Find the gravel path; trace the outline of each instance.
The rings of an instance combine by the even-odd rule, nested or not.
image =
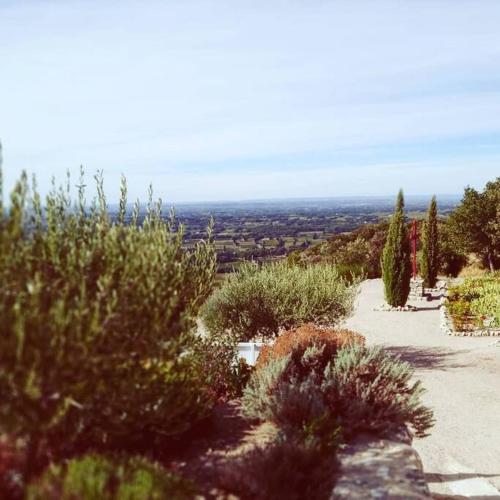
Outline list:
[[[383,303],[383,285],[381,280],[367,280],[361,286],[355,313],[347,322],[348,327],[365,335],[369,343],[382,345],[412,364],[427,390],[424,400],[434,411],[436,422],[429,437],[415,440],[414,445],[422,459],[427,480],[435,498],[446,495],[455,495],[451,498],[500,499],[500,347],[492,346],[493,337],[455,337],[444,335],[439,328],[439,300],[411,303],[422,309],[416,312],[381,312],[372,310]]]

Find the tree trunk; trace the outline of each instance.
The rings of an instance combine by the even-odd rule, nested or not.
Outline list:
[[[487,254],[488,264],[491,272],[493,273],[495,270],[493,262],[492,255],[491,251],[488,248]]]

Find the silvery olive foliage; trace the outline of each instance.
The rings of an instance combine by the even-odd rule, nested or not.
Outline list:
[[[305,323],[313,322],[319,325],[331,326],[336,324],[351,313],[357,290],[358,280],[348,281],[341,277],[335,267],[329,264],[319,264],[302,267],[288,265],[285,261],[261,266],[255,263],[245,263],[234,273],[209,298],[202,311],[203,321],[212,334],[230,333],[240,341],[244,341],[258,337],[273,337],[281,330],[294,328]]]

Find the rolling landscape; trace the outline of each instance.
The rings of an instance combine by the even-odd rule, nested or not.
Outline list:
[[[0,500],[500,500],[500,0],[366,1],[332,0],[0,0]]]
[[[340,233],[348,233],[366,224],[374,224],[388,220],[394,209],[394,197],[384,196],[368,196],[352,197],[314,198],[233,202],[182,203],[174,205],[177,221],[185,225],[185,245],[190,248],[201,239],[206,238],[206,229],[212,217],[215,221],[213,236],[217,254],[219,273],[229,272],[245,260],[267,261],[283,258],[294,251],[299,251],[321,243]],[[411,218],[424,219],[430,196],[413,196],[406,198],[407,216]],[[439,214],[444,217],[449,214],[460,201],[461,195],[440,195],[439,200]],[[112,205],[110,211],[116,215],[118,206]]]

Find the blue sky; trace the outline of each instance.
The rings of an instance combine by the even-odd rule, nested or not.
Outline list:
[[[142,1],[0,0],[0,129],[7,189],[23,168],[37,175],[41,191],[48,190],[51,176],[62,177],[67,169],[76,174],[81,163],[89,174],[103,168],[110,199],[115,199],[120,173],[127,175],[131,197],[144,196],[151,181],[157,195],[170,202],[296,197],[393,194],[401,186],[407,194],[460,193],[466,184],[478,187],[500,174],[500,4],[498,0],[338,1],[316,0]]]

